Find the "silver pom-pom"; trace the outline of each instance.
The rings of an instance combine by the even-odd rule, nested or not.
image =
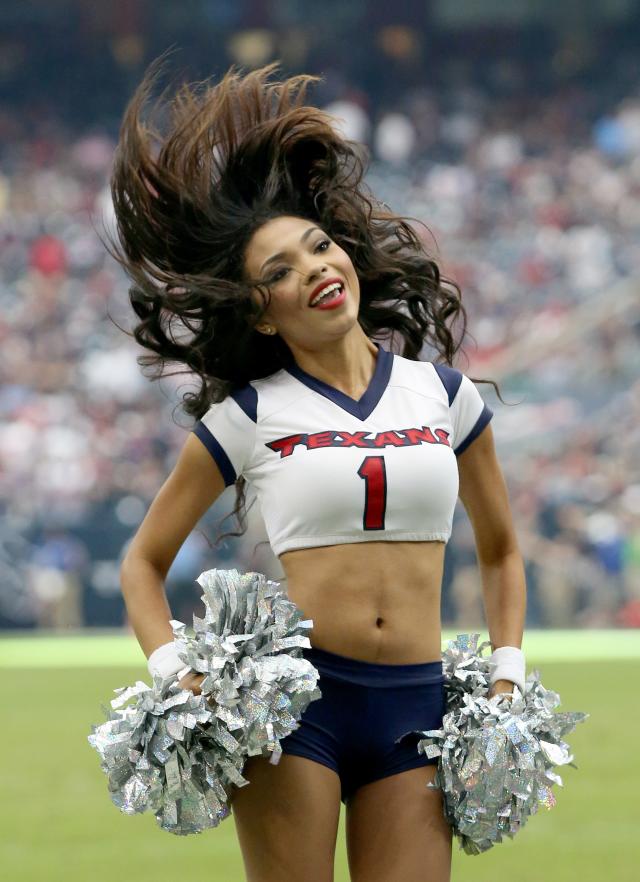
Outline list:
[[[260,573],[212,569],[201,574],[197,580],[204,590],[202,598],[206,611],[204,619],[193,616],[193,627],[171,619],[180,658],[195,671],[204,674],[200,696],[178,686],[177,675],[165,679],[155,676],[151,687],[141,681],[115,690],[119,697],[110,701],[113,712],[101,705],[108,721],[94,726],[87,740],[99,753],[113,803],[126,814],[151,810],[161,828],[182,836],[216,826],[231,813],[228,802],[232,787],[250,783],[241,773],[247,756],[271,754],[270,762],[278,763],[281,756],[280,740],[298,727],[300,718],[310,702],[322,696],[317,684],[319,672],[302,654],[302,648],[312,646],[306,632],[314,627],[312,620],[302,621],[302,613],[280,586]]]
[[[556,803],[552,790],[553,783],[562,785],[562,780],[552,767],[567,764],[577,768],[562,736],[590,716],[581,712],[554,713],[553,709],[560,704],[560,695],[541,685],[539,671],[534,670],[526,678],[524,695],[515,684],[512,693],[498,693],[489,699],[492,663],[480,653],[492,644],[487,641],[478,646],[479,633],[458,635],[442,653],[446,707],[441,728],[417,733],[425,736],[417,743],[418,751],[431,758],[439,757],[435,779],[426,786],[442,791],[444,815],[459,841],[459,847],[469,854],[480,854],[501,841],[503,833],[512,839],[541,804],[550,810]]]

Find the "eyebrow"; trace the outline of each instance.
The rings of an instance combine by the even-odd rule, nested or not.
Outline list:
[[[277,253],[273,255],[264,262],[262,266],[260,271],[262,272],[267,265],[287,255],[287,251],[283,251]],[[321,228],[317,226],[312,226],[305,231],[301,236],[300,243],[304,243],[311,233],[317,230],[321,230]]]

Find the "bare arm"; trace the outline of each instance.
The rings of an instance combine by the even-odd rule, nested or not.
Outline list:
[[[147,658],[158,647],[175,639],[169,621],[173,618],[164,588],[166,576],[180,548],[196,524],[225,488],[223,477],[215,462],[200,440],[193,433],[189,433],[174,468],[158,492],[131,543],[120,569],[121,587],[129,620],[141,647]]]
[[[458,458],[460,481],[459,494],[472,524],[482,584],[484,608],[492,647],[511,646],[521,648],[526,610],[526,589],[524,564],[515,533],[505,480],[496,457],[492,428],[489,423],[480,434]],[[501,692],[501,684],[508,682],[498,680],[495,685]]]

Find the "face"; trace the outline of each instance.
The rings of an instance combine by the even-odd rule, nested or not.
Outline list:
[[[345,335],[357,322],[360,294],[359,283],[355,269],[347,253],[332,240],[312,221],[292,216],[281,216],[265,222],[254,234],[248,245],[245,255],[245,270],[250,277],[268,285],[271,297],[269,308],[256,329],[266,334],[269,327],[274,328],[293,351],[298,346],[312,349],[326,341],[332,341]],[[331,309],[323,309],[308,305],[314,291],[332,280],[338,280],[342,285],[345,296],[342,303]],[[254,299],[259,305],[264,302],[258,289],[254,289]]]

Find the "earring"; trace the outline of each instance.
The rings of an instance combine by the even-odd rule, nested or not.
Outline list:
[[[272,334],[276,333],[276,329],[270,326],[269,326],[266,328],[265,329],[267,333]]]

